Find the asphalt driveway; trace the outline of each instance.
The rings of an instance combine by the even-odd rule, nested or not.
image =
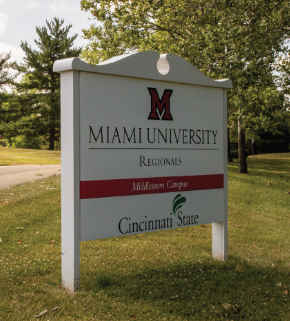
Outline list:
[[[54,175],[60,175],[61,171],[61,165],[17,165],[13,166],[0,166],[0,189],[8,188],[17,185],[22,184],[27,182],[42,179]]]

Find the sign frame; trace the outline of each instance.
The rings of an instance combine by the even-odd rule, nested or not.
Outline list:
[[[80,193],[80,130],[81,76],[82,72],[103,75],[110,75],[133,78],[162,81],[169,83],[175,83],[216,88],[222,89],[223,113],[222,149],[223,153],[223,204],[224,212],[222,221],[212,223],[212,256],[219,260],[226,260],[228,255],[228,224],[227,174],[227,90],[233,86],[230,79],[215,81],[209,78],[183,59],[171,54],[164,55],[151,51],[147,51],[115,57],[95,66],[86,63],[77,58],[72,58],[56,61],[54,65],[54,71],[61,73],[61,162],[62,166],[61,189],[61,199],[62,269],[62,283],[63,287],[73,292],[79,288],[80,280],[80,255],[81,229],[80,210],[81,206]],[[153,118],[158,116],[153,113]],[[171,115],[167,113],[169,120]]]

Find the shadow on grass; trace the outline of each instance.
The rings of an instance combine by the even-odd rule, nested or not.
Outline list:
[[[131,271],[127,273],[117,272],[117,265],[115,273],[102,271],[98,274],[97,270],[85,274],[82,278],[82,288],[95,295],[101,293],[107,297],[109,301],[117,302],[122,305],[130,306],[132,315],[139,320],[146,320],[145,314],[155,316],[158,321],[157,313],[165,319],[182,320],[210,320],[221,319],[238,320],[242,319],[247,320],[251,319],[258,320],[290,320],[289,295],[290,272],[279,271],[276,267],[265,267],[253,266],[249,262],[241,260],[237,257],[231,256],[228,261],[224,263],[208,259],[203,262],[182,262],[165,265],[151,269],[143,269],[138,272]],[[128,262],[128,271],[130,266],[130,262]]]

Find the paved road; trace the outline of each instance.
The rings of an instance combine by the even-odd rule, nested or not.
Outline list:
[[[2,189],[25,183],[27,182],[45,178],[54,175],[59,175],[61,172],[61,165],[16,165],[14,166],[0,166],[0,189]]]

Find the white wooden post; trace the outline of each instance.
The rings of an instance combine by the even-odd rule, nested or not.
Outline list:
[[[79,91],[79,85],[80,73],[77,71],[69,71],[61,74],[61,162],[62,166],[61,179],[61,206],[62,224],[61,228],[62,238],[62,247],[61,251],[62,259],[62,283],[63,287],[71,291],[75,291],[79,288],[80,270],[80,219],[79,180]]]
[[[223,90],[223,121],[224,125],[223,132],[223,153],[224,161],[223,165],[224,181],[224,218],[223,222],[213,223],[212,226],[212,254],[213,258],[224,261],[228,258],[228,186],[227,163],[227,105],[227,90]]]

